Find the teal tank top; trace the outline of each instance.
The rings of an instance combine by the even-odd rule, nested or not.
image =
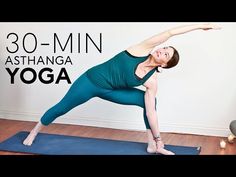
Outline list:
[[[88,78],[96,85],[106,89],[116,89],[134,87],[139,86],[145,83],[146,80],[154,73],[156,69],[155,68],[148,72],[143,78],[139,78],[135,73],[137,67],[139,63],[143,62],[147,59],[149,55],[141,57],[137,57],[132,55],[126,50],[119,53],[109,60],[101,64],[95,66],[91,68],[86,71]]]

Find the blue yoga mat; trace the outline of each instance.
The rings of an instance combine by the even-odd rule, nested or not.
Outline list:
[[[48,155],[151,155],[146,152],[147,143],[123,141],[93,138],[89,138],[73,136],[59,135],[43,133],[39,133],[36,138],[34,142],[31,146],[26,146],[22,144],[23,141],[27,136],[30,133],[23,131],[18,133],[4,141],[0,143],[0,150],[5,151],[22,152],[35,154]],[[165,148],[172,151],[177,155],[199,155],[201,147],[189,147],[183,146],[165,145]]]

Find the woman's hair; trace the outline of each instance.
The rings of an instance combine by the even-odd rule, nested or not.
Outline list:
[[[168,66],[162,67],[166,69],[171,68],[177,65],[179,61],[179,54],[177,50],[172,46],[168,46],[171,47],[174,51],[172,58],[168,61],[167,65]],[[157,72],[159,72],[158,67],[156,68]]]

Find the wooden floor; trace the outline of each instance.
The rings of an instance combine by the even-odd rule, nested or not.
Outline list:
[[[49,126],[44,128],[41,132],[44,133],[48,133],[66,135],[86,137],[101,138],[117,140],[123,140],[139,142],[147,142],[146,133],[141,131],[132,131],[112,129],[106,128],[102,128],[83,126],[74,125],[56,124],[52,124]],[[162,133],[162,137],[165,144],[177,145],[190,146],[201,146],[201,151],[200,155],[236,155],[236,138],[233,144],[227,143],[226,149],[221,149],[219,146],[219,142],[223,139],[227,142],[227,138],[208,136],[193,135],[187,134],[166,133]],[[10,120],[0,119],[0,142],[1,142],[11,136],[20,131],[30,131],[36,124],[35,122],[21,121]],[[0,151],[0,155],[28,155],[25,153],[20,153],[8,152]]]

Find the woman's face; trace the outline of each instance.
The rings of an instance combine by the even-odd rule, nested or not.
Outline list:
[[[160,48],[152,52],[151,55],[153,56],[157,63],[161,65],[161,67],[165,67],[170,59],[171,59],[174,53],[174,49],[170,47],[162,47],[164,48]]]

